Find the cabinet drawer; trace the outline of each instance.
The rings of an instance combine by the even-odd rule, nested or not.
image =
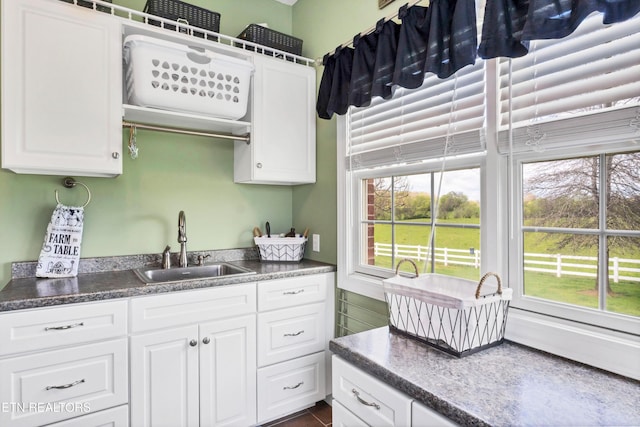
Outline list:
[[[409,426],[411,421],[411,406],[412,400],[407,396],[363,371],[357,368],[334,355],[332,362],[332,396],[350,411],[369,425],[382,426]]]
[[[361,420],[342,405],[338,401],[334,399],[332,401],[332,427],[369,427],[365,422]]]
[[[265,311],[282,308],[297,306],[308,303],[325,301],[327,293],[327,286],[333,283],[333,274],[318,274],[271,281],[260,282],[257,287],[258,291],[258,305],[259,311]]]
[[[127,404],[118,407],[105,410],[49,425],[48,427],[129,427],[129,412]]]
[[[0,401],[12,403],[23,407],[14,406],[10,411],[0,411],[0,425],[10,425],[16,427],[41,425],[128,403],[128,371],[126,338],[121,339],[6,359],[0,361]]]
[[[265,422],[304,408],[308,407],[325,398],[325,353],[321,352],[286,362],[258,369],[257,379],[258,383],[258,422]]]
[[[264,366],[323,350],[326,346],[325,329],[325,303],[319,303],[258,314],[258,366]]]
[[[55,307],[19,311],[0,314],[0,355],[4,355],[83,343],[108,339],[126,335],[127,331],[127,300],[122,300],[107,302],[101,302],[86,304],[74,304]]]
[[[137,332],[197,323],[205,321],[252,313],[256,312],[256,302],[255,283],[244,284],[215,287],[190,291],[176,292],[160,295],[135,298],[131,299],[131,332]]]

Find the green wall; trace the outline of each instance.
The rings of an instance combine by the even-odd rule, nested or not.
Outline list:
[[[379,11],[377,0],[298,0],[293,9],[293,34],[303,39],[304,55],[313,58],[319,58],[339,45],[351,40],[358,32],[369,30],[380,18],[393,15],[404,2],[395,2]],[[337,263],[337,214],[336,201],[337,197],[336,150],[336,117],[329,121],[317,119],[317,156],[318,182],[312,186],[301,186],[293,189],[294,222],[301,222],[305,219],[312,218],[310,229],[322,230],[320,255],[306,251],[316,259],[333,263]],[[341,291],[337,292],[336,319],[338,335],[344,335],[387,324],[386,311],[386,304],[360,295]],[[318,86],[324,69],[321,65],[317,69],[317,80]]]
[[[319,58],[339,45],[351,39],[357,33],[372,27],[379,18],[393,14],[402,3],[394,4],[382,10],[378,9],[377,0],[298,0],[293,7],[293,34],[303,40],[303,54],[308,57]],[[313,253],[307,250],[307,255],[318,260],[333,263],[337,261],[336,186],[336,118],[330,120],[317,119],[317,161],[318,179],[315,185],[300,186],[293,189],[293,208],[294,222],[301,223],[309,222],[311,231],[322,230],[321,239],[321,253]],[[317,66],[317,83],[319,87],[323,66]]]

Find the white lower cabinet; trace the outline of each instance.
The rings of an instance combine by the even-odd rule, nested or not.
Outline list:
[[[199,426],[247,426],[256,424],[256,314],[246,314],[238,317],[229,316],[224,318],[131,336],[131,425],[136,426],[162,427]],[[190,303],[197,312],[202,306],[200,297],[215,300],[215,292],[207,290],[170,294],[177,310],[188,312]],[[220,298],[227,301],[242,300],[249,290],[255,295],[255,284],[219,288]],[[148,312],[154,312],[154,306],[163,308],[157,312],[170,312],[170,307],[166,305],[166,295],[162,295],[151,301],[141,301]],[[212,319],[221,315],[217,310],[210,310],[209,315]],[[255,312],[255,297],[253,300],[252,312]],[[246,311],[246,305],[241,304],[242,312]],[[143,319],[134,313],[133,318]]]
[[[308,407],[325,398],[325,355],[325,351],[258,369],[258,415],[259,419],[269,420],[278,418],[284,414],[291,413],[301,408]]]
[[[67,305],[0,313],[0,414],[0,426],[19,427],[32,427],[56,423],[61,426],[81,426],[101,425],[126,426],[128,422],[128,415],[122,418],[122,412],[128,413],[129,387],[127,329],[127,300]]]
[[[334,355],[332,367],[333,381],[333,399],[332,424],[336,426],[395,426],[399,427],[436,426],[455,426],[456,424],[385,383]]]
[[[8,358],[0,361],[0,401],[14,407],[7,406],[8,411],[0,410],[0,425],[16,427],[38,426],[55,422],[127,403],[128,397],[127,356],[127,346],[126,339],[121,339]]]
[[[279,418],[313,405],[331,393],[329,340],[333,337],[333,303],[334,273],[326,273],[253,283],[231,285],[97,302],[0,313],[0,427],[31,427],[47,425],[58,427],[167,427],[252,426]]]
[[[330,273],[260,282],[258,286],[258,338],[257,342],[258,366],[258,422],[263,423],[311,406],[331,393],[327,378],[330,361],[327,345],[332,336],[334,274]]]

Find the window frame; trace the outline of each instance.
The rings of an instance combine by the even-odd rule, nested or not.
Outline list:
[[[351,171],[347,170],[342,153],[346,152],[347,143],[346,120],[345,116],[340,116],[337,121],[338,129],[337,139],[338,177],[338,240],[338,287],[342,289],[384,301],[384,296],[381,280],[393,276],[394,270],[374,267],[361,264],[360,244],[363,240],[360,224],[363,206],[361,184],[362,179],[435,172],[440,172],[442,167],[442,159],[432,159],[417,163],[396,165],[382,168],[362,169]],[[447,158],[445,171],[469,168],[479,168],[481,177],[481,199],[485,187],[484,168],[486,152]],[[480,247],[481,253],[485,252],[483,230],[481,225]],[[481,210],[480,221],[482,225],[484,208],[481,202]],[[481,271],[485,262],[484,256],[481,260]]]
[[[614,143],[603,149],[602,145],[595,144],[590,146],[583,147],[578,156],[573,149],[566,149],[521,153],[514,155],[512,165],[514,169],[514,188],[512,192],[515,201],[512,218],[513,235],[508,244],[509,250],[509,259],[514,261],[510,263],[509,274],[509,283],[519,284],[513,287],[513,299],[511,303],[511,307],[599,328],[603,328],[627,334],[637,335],[639,330],[640,318],[622,314],[587,308],[535,297],[529,296],[524,293],[524,232],[534,227],[523,226],[523,200],[522,187],[523,179],[522,172],[524,163],[559,160],[638,151],[639,147],[621,143]],[[574,234],[585,234],[597,236],[609,236],[614,234],[607,233],[600,228],[581,233],[578,228]],[[625,234],[640,237],[640,230],[625,230]]]

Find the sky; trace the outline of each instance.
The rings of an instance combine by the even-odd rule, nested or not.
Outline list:
[[[466,195],[469,200],[480,202],[480,170],[477,168],[445,172],[445,176],[442,183],[442,187],[440,192],[440,196],[444,195],[452,191],[460,192]],[[430,192],[430,185],[428,175],[411,175],[409,181],[411,186],[410,191],[419,192]],[[437,188],[439,181],[439,172],[435,176],[435,190],[437,193]]]

